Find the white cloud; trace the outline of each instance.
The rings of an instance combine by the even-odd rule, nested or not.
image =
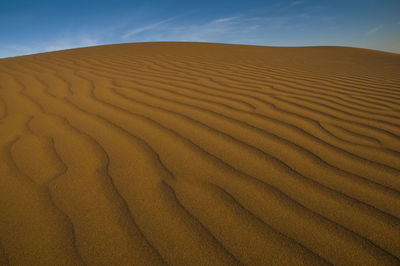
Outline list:
[[[154,24],[148,25],[138,29],[133,30],[134,34],[130,35],[129,39],[123,38],[126,34],[121,37],[122,40],[132,42],[172,41],[217,42],[215,43],[262,44],[268,44],[267,39],[270,39],[277,31],[281,32],[285,32],[294,27],[292,21],[297,21],[299,17],[307,18],[309,14],[302,14],[268,17],[257,17],[231,16],[216,18],[204,23],[173,23],[164,24],[159,22]],[[280,39],[269,40],[278,44],[284,42]],[[302,26],[302,22],[297,22],[296,27]],[[136,33],[145,31],[145,33],[135,36]]]
[[[186,41],[191,41],[216,42],[220,41],[224,38],[230,38],[230,34],[231,35],[245,25],[238,25],[230,23],[238,17],[229,17],[210,21],[208,23],[197,25],[190,25],[179,29],[179,31],[172,33],[180,36],[177,38]]]
[[[121,38],[125,40],[134,35],[142,32],[154,29],[166,23],[167,22],[171,21],[174,18],[170,18],[156,23],[144,26],[137,28],[134,29],[126,33]]]
[[[275,43],[277,45],[285,42],[281,39],[289,30],[304,24],[303,20],[299,21],[299,17],[306,18],[310,17],[308,13],[300,13],[302,14],[262,17],[231,16],[221,17],[216,17],[203,23],[187,23],[184,21],[178,21],[176,17],[170,18],[150,24],[135,28],[128,27],[129,22],[115,26],[95,31],[67,32],[63,35],[51,40],[34,43],[25,43],[26,46],[9,45],[6,49],[0,43],[0,56],[31,54],[36,53],[90,46],[99,45],[108,43],[131,42],[172,41],[184,41],[207,42],[267,44]]]
[[[366,34],[368,35],[376,33],[384,26],[381,25],[379,26],[377,26],[372,28],[368,31],[367,32]]]
[[[234,20],[239,17],[226,17],[228,18],[223,18],[217,19],[211,22],[214,23],[222,23]]]
[[[272,31],[273,28],[280,28],[284,22],[281,17],[252,19],[245,17],[236,17],[232,16],[213,19],[205,23],[181,23],[178,25],[175,23],[169,23],[139,36],[133,35],[128,41],[133,42],[171,41],[182,41],[205,42],[249,44],[249,43],[258,44],[262,44],[262,40],[266,38],[268,31]]]

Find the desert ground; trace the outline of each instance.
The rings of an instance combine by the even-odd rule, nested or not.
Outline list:
[[[287,48],[202,43],[159,42],[100,46],[0,59],[0,265],[326,265],[400,265],[400,55],[357,48],[333,47]]]

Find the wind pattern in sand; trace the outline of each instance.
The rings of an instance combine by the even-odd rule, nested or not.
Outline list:
[[[352,48],[325,47],[287,48],[185,43],[144,43],[92,47],[4,59],[0,59],[0,265],[237,265],[325,265],[400,265],[400,55]]]

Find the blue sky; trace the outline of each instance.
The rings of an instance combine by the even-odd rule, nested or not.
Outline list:
[[[0,0],[0,57],[6,57],[78,47],[118,43],[158,41],[188,41],[230,43],[275,46],[301,46],[334,45],[368,48],[400,53],[400,0],[266,0],[262,1],[250,0],[236,0],[224,1],[212,0],[192,1],[120,0],[56,1],[42,0],[36,1]]]

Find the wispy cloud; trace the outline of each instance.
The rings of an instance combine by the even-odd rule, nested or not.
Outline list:
[[[123,35],[122,38],[123,39],[125,40],[136,34],[154,29],[155,29],[164,24],[174,19],[172,18],[170,18],[159,22],[148,25],[147,25],[133,29]]]
[[[381,25],[377,26],[376,26],[367,31],[366,34],[369,35],[377,33],[383,26]]]
[[[285,44],[285,34],[295,29],[297,31],[301,28],[307,29],[310,20],[315,18],[314,14],[307,12],[302,13],[286,14],[271,16],[259,16],[255,17],[242,14],[238,16],[228,16],[209,18],[205,23],[190,19],[186,20],[184,16],[168,18],[154,23],[141,25],[137,27],[132,27],[132,22],[117,23],[108,27],[97,31],[81,30],[81,32],[67,32],[57,38],[37,43],[28,43],[24,46],[4,49],[5,45],[0,45],[0,56],[11,54],[19,55],[67,49],[111,43],[132,42],[171,41],[185,41],[230,43],[272,45],[281,45]],[[294,1],[299,4],[305,1]],[[376,29],[371,31],[377,32],[380,28]]]
[[[211,22],[216,23],[221,23],[231,21],[236,19],[239,17],[225,17],[227,18],[223,18],[217,19]]]
[[[233,41],[236,32],[237,33],[245,30],[246,27],[248,32],[257,28],[256,27],[250,28],[248,23],[242,23],[245,21],[239,19],[239,17],[227,17],[211,20],[208,22],[200,24],[190,24],[183,26],[177,26],[171,25],[168,27],[162,29],[162,31],[155,32],[146,36],[145,41],[169,40],[184,41],[211,42]]]
[[[291,21],[296,21],[296,26],[300,25],[304,22],[298,21],[300,15],[291,15],[268,17],[250,17],[242,15],[243,16],[230,16],[211,19],[207,22],[203,23],[182,23],[181,20],[179,24],[174,22],[165,24],[160,22],[139,28],[134,30],[134,33],[146,31],[146,33],[140,35],[131,34],[129,39],[125,38],[126,41],[135,42],[167,41],[183,41],[206,42],[229,43],[252,44],[267,44],[266,39],[277,31],[287,31],[291,26]],[[279,43],[281,39],[275,39],[275,43]],[[307,17],[307,14],[302,14],[303,18]]]

